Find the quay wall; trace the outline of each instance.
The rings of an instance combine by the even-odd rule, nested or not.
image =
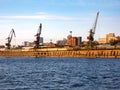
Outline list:
[[[65,50],[61,51],[63,50],[58,51],[60,50],[50,51],[41,51],[37,50],[39,51],[35,50],[28,51],[12,50],[9,50],[5,51],[0,51],[0,57],[36,57],[40,58],[41,57],[47,57],[52,58],[50,57],[65,58],[120,58],[120,50]]]

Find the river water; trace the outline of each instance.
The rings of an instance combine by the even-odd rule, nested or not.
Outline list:
[[[0,90],[120,90],[120,59],[91,59],[67,58],[0,58]]]

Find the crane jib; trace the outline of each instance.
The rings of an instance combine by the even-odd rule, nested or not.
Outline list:
[[[96,17],[95,22],[92,29],[93,34],[94,36],[95,32],[97,24],[99,13],[100,12],[97,12],[97,16]]]

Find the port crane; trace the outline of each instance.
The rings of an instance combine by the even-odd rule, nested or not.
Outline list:
[[[93,26],[91,30],[90,28],[89,35],[88,37],[87,37],[89,45],[92,46],[92,42],[94,41],[94,36],[95,32],[98,19],[99,13],[98,11],[97,14],[94,25]]]
[[[36,36],[36,40],[34,41],[35,45],[35,48],[38,49],[39,47],[40,38],[42,27],[42,25],[41,22],[37,33],[35,36]]]
[[[13,28],[9,34],[9,35],[7,39],[7,44],[6,42],[7,49],[10,49],[11,45],[11,43],[13,35],[15,36],[13,37],[16,37],[14,29]]]

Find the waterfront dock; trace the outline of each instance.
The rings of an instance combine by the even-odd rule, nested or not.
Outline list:
[[[27,51],[15,50],[9,50],[5,51],[0,51],[0,57],[31,57],[42,58],[40,57],[49,58],[120,58],[120,50],[58,50],[48,51],[32,50]]]

